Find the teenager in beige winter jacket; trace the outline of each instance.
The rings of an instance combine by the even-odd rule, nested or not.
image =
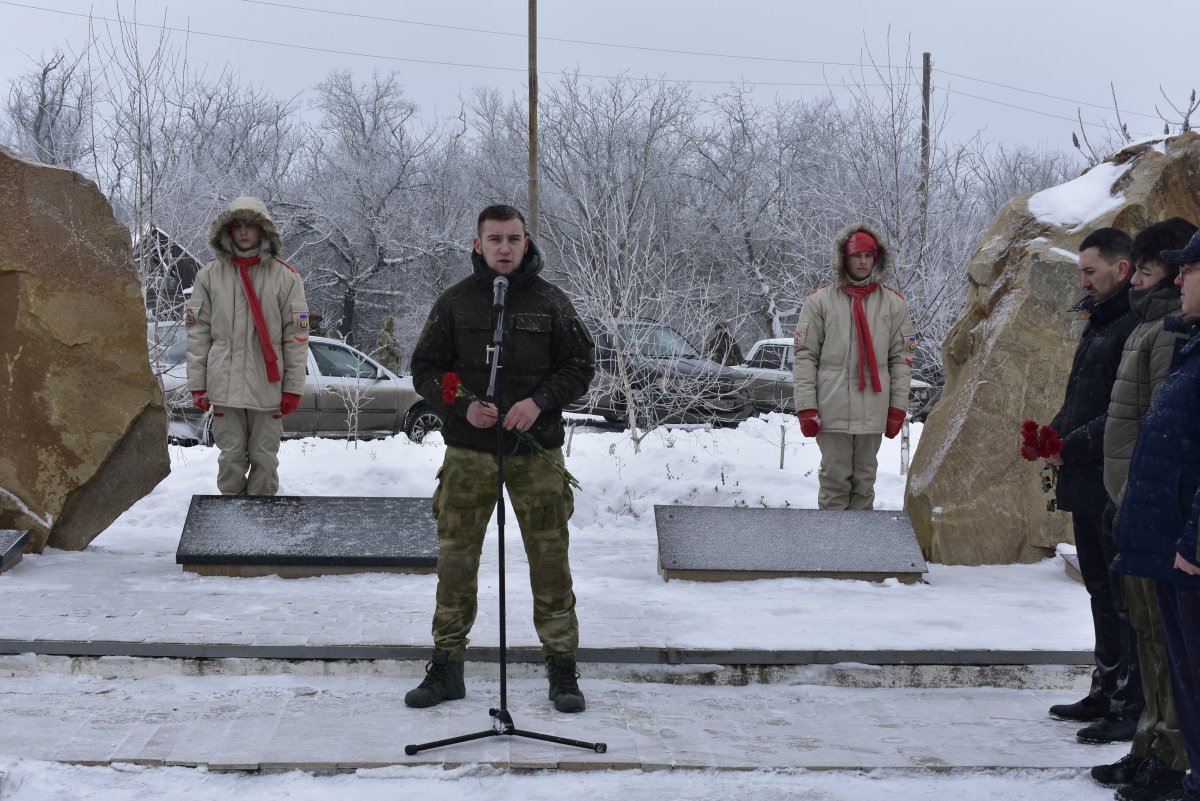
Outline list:
[[[805,301],[795,333],[793,377],[796,407],[804,436],[815,437],[822,454],[818,507],[824,509],[873,509],[877,454],[883,436],[896,437],[905,419],[911,379],[911,366],[917,343],[907,303],[900,291],[882,283],[889,265],[889,250],[878,232],[864,223],[844,228],[835,241],[832,259],[833,283],[816,289]]]
[[[188,332],[188,384],[196,407],[213,412],[213,435],[219,450],[218,487],[223,494],[275,495],[278,487],[278,451],[283,417],[297,409],[305,382],[308,349],[309,319],[302,281],[295,268],[281,260],[282,240],[261,199],[239,196],[211,225],[209,244],[215,257],[198,272],[186,310],[185,324]]]

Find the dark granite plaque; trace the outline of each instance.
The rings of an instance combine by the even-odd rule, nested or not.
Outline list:
[[[289,577],[376,571],[429,573],[437,567],[438,543],[430,498],[255,496],[193,496],[175,559],[188,571],[209,575],[278,575]]]
[[[0,573],[11,568],[21,561],[25,547],[29,540],[29,531],[4,529],[0,529]]]
[[[729,507],[655,506],[659,554],[659,570],[665,579],[680,578],[717,581],[777,577],[816,577],[879,580],[893,577],[905,582],[919,581],[927,569],[907,514],[902,511],[833,511],[829,510]]]

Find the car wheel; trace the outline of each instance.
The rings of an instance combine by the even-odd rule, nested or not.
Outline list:
[[[633,392],[637,427],[642,431],[647,431],[651,430],[659,425],[659,415],[655,407],[655,399],[658,394],[645,389],[640,389]],[[628,421],[628,412],[626,417]]]
[[[410,409],[405,418],[403,430],[410,440],[414,442],[422,442],[427,434],[438,431],[442,428],[443,421],[441,415],[431,406],[423,401],[417,403]]]

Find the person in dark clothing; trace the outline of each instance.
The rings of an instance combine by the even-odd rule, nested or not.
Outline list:
[[[726,323],[718,321],[705,344],[705,355],[714,362],[728,366],[740,365],[744,360],[744,356],[740,347],[730,331]]]
[[[1105,486],[1110,499],[1119,506],[1141,424],[1155,395],[1167,376],[1182,335],[1164,329],[1164,319],[1178,315],[1181,307],[1180,288],[1174,283],[1178,270],[1161,260],[1161,251],[1183,249],[1197,230],[1197,226],[1178,216],[1145,227],[1134,239],[1131,260],[1133,268],[1129,301],[1141,321],[1126,342],[1110,402],[1104,440]],[[1118,788],[1118,798],[1131,796],[1153,799],[1180,792],[1182,779],[1189,766],[1172,697],[1165,642],[1154,581],[1146,577],[1123,575],[1122,587],[1123,599],[1136,635],[1139,668],[1145,702],[1129,754],[1114,763],[1093,766],[1091,776],[1105,786]]]
[[[1131,237],[1119,229],[1108,227],[1093,232],[1080,244],[1080,284],[1088,295],[1073,308],[1087,315],[1087,325],[1077,346],[1062,408],[1050,424],[1064,441],[1061,453],[1044,461],[1059,468],[1056,492],[1057,508],[1071,513],[1080,568],[1090,600],[1095,634],[1095,667],[1088,695],[1078,702],[1051,706],[1050,715],[1057,719],[1093,723],[1076,734],[1082,742],[1101,743],[1132,740],[1143,704],[1140,676],[1137,671],[1136,641],[1121,599],[1120,584],[1108,568],[1113,555],[1111,532],[1112,507],[1103,482],[1103,440],[1109,402],[1125,342],[1140,320],[1130,307],[1129,293]]]
[[[550,682],[549,698],[559,712],[579,712],[586,706],[575,672],[578,626],[568,554],[568,522],[574,506],[561,448],[564,441],[563,408],[586,393],[595,372],[593,341],[566,294],[543,278],[541,253],[526,233],[524,217],[510,205],[486,207],[479,217],[472,258],[473,274],[446,290],[434,304],[411,358],[415,388],[446,418],[441,432],[447,447],[433,501],[439,541],[437,605],[433,621],[434,654],[422,683],[404,697],[407,706],[426,707],[464,696],[463,659],[477,609],[477,579],[484,536],[498,497],[497,426],[503,427],[504,482],[519,524],[529,564],[534,624],[540,639]],[[496,403],[484,401],[490,378],[496,313],[493,308],[494,284],[501,276],[509,282],[503,334],[503,384]],[[448,373],[456,373],[463,391],[456,391]]]
[[[1163,326],[1188,337],[1176,353],[1170,371],[1143,420],[1133,453],[1116,531],[1118,552],[1113,570],[1154,580],[1168,656],[1167,663],[1180,732],[1191,770],[1182,778],[1182,794],[1170,787],[1158,794],[1118,792],[1127,799],[1182,798],[1186,801],[1200,801],[1200,779],[1195,772],[1200,763],[1200,558],[1196,538],[1200,523],[1200,397],[1200,233],[1195,234],[1184,249],[1162,251],[1162,261],[1179,269],[1174,282],[1182,288],[1180,317],[1168,317]]]

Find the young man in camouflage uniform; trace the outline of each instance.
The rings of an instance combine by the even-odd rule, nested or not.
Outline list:
[[[274,495],[278,487],[278,451],[283,429],[282,417],[297,410],[305,382],[308,353],[309,319],[302,281],[295,268],[281,260],[282,240],[261,199],[240,196],[212,223],[209,244],[215,257],[198,272],[185,312],[188,341],[187,374],[194,405],[203,411],[213,410],[212,434],[219,450],[217,488],[225,495]]]
[[[907,303],[900,291],[882,283],[891,256],[880,233],[864,223],[846,227],[835,240],[832,258],[833,283],[816,289],[804,302],[795,334],[793,372],[796,410],[804,437],[815,437],[821,453],[818,505],[821,509],[858,510],[873,509],[878,451],[884,435],[892,439],[899,433],[905,419],[911,380],[911,366],[917,343]]]
[[[581,712],[586,704],[577,683],[575,653],[579,639],[568,553],[568,522],[573,510],[572,491],[560,470],[564,437],[562,409],[586,392],[594,374],[593,342],[566,294],[541,277],[542,255],[526,233],[524,217],[511,206],[490,206],[480,213],[472,258],[473,274],[445,291],[434,304],[411,360],[416,390],[445,415],[443,434],[447,447],[432,505],[439,535],[437,606],[433,621],[434,654],[421,685],[405,696],[407,706],[426,707],[465,696],[462,662],[477,609],[477,578],[484,535],[497,499],[496,425],[504,428],[504,481],[519,524],[529,564],[534,604],[534,623],[542,644],[550,683],[549,696],[559,712]],[[493,281],[501,275],[509,280],[504,333],[500,406],[483,401],[489,381],[494,324]],[[461,394],[449,405],[443,397],[443,377],[453,370],[472,397]],[[547,451],[541,454],[514,434],[525,431]]]

